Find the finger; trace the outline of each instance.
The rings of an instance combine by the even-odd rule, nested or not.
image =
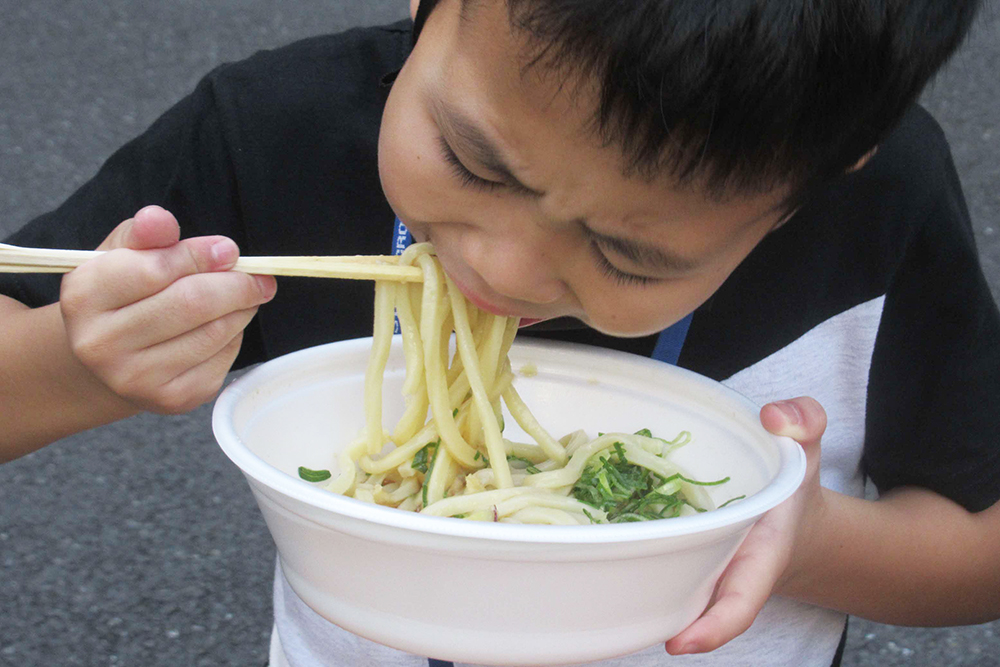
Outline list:
[[[156,294],[121,308],[109,315],[110,325],[121,331],[122,335],[129,338],[134,349],[141,349],[162,343],[218,321],[231,313],[256,307],[270,300],[275,294],[276,284],[272,277],[260,277],[238,272],[221,272],[186,276],[178,280]]]
[[[217,364],[205,368],[216,368],[227,355],[219,355],[241,340],[245,328],[256,312],[256,308],[233,313],[171,340],[141,351],[108,372],[106,382],[114,391],[147,410],[172,413],[199,405],[203,396],[214,391],[211,387],[205,389],[182,383],[177,383],[177,379],[215,358]]]
[[[238,248],[232,240],[221,236],[189,238],[168,248],[140,250],[117,249],[82,265],[69,275],[64,283],[61,298],[72,310],[78,297],[82,302],[80,306],[89,310],[113,310],[136,302],[158,293],[181,278],[198,273],[223,271],[232,267],[238,257]]]
[[[257,312],[257,307],[230,313],[174,338],[144,350],[142,365],[161,369],[159,373],[159,384],[164,384],[215,355],[246,328]]]
[[[819,402],[810,397],[801,397],[767,404],[760,410],[760,419],[762,424],[767,430],[776,435],[789,437],[806,446],[814,444],[819,442],[825,430],[827,423],[827,415]]]
[[[190,411],[205,403],[214,399],[220,389],[240,350],[243,335],[242,330],[213,355],[199,364],[186,370],[163,386],[160,390],[157,403],[150,408],[157,412],[168,414],[182,414]]]
[[[100,250],[110,250],[118,248],[143,249],[162,248],[172,246],[178,242],[180,237],[180,227],[174,215],[159,206],[147,206],[136,213],[134,217],[124,221],[118,225],[98,248]]]
[[[781,543],[786,541],[779,532],[762,520],[755,526],[725,570],[717,586],[713,600],[707,611],[690,626],[666,643],[666,650],[673,655],[712,651],[734,639],[749,628],[769,597],[775,584],[785,567],[787,549],[781,548]]]
[[[126,247],[134,249],[147,249],[171,247],[180,241],[180,227],[174,215],[161,207],[153,205],[145,207],[136,213],[126,239]]]

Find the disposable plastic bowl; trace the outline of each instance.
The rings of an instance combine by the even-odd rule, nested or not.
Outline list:
[[[222,449],[245,474],[276,545],[283,571],[295,592],[323,618],[368,639],[422,656],[489,665],[555,665],[591,661],[626,654],[669,639],[695,620],[704,611],[718,578],[757,518],[793,494],[804,476],[805,458],[796,442],[772,436],[760,426],[757,406],[715,381],[657,361],[598,348],[561,343],[526,341],[516,343],[510,354],[517,389],[540,422],[556,437],[581,428],[590,433],[649,429],[668,440],[686,429],[694,439],[672,455],[693,477],[706,480],[729,476],[731,482],[707,489],[717,504],[744,493],[747,498],[720,509],[688,517],[638,523],[578,526],[544,526],[478,522],[427,516],[373,505],[330,493],[297,477],[298,466],[336,471],[336,454],[363,426],[362,388],[371,339],[358,339],[309,348],[262,364],[233,382],[219,397],[213,413],[213,429]],[[385,377],[385,424],[391,427],[402,413],[403,359],[397,336]],[[505,437],[530,441],[508,416]]]

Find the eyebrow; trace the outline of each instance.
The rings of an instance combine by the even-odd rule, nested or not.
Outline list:
[[[439,118],[462,143],[464,147],[478,163],[497,176],[515,192],[536,197],[542,197],[544,193],[528,186],[517,178],[505,160],[501,152],[478,126],[465,116],[452,108],[438,97],[434,102]]]
[[[699,265],[698,261],[668,252],[654,245],[638,240],[601,233],[588,226],[586,220],[580,219],[578,223],[586,235],[598,244],[607,248],[616,254],[639,266],[655,270],[687,271],[695,268]]]

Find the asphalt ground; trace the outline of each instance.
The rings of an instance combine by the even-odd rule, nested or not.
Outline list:
[[[181,418],[143,416],[70,438],[0,468],[0,665],[263,665],[269,634],[274,547],[243,478],[215,446],[209,428],[209,406]],[[406,1],[298,0],[294,3],[260,0],[108,0],[98,3],[64,0],[0,0],[0,237],[56,205],[93,174],[114,149],[139,132],[188,91],[213,65],[311,35],[405,16]],[[1000,15],[993,5],[986,9],[968,45],[927,91],[923,101],[945,127],[967,195],[983,264],[995,296],[1000,293]],[[880,625],[852,618],[845,665],[1000,665],[1000,622],[963,628],[919,629]]]

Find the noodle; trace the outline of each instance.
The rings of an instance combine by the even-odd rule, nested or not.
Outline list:
[[[581,431],[556,440],[538,423],[514,387],[508,353],[517,332],[518,319],[492,315],[471,305],[440,268],[430,244],[413,244],[400,256],[400,264],[420,266],[424,274],[423,285],[376,281],[372,350],[365,376],[364,403],[366,425],[362,436],[337,456],[340,474],[325,485],[327,490],[371,502],[430,515],[494,521],[572,525],[608,522],[609,513],[574,496],[574,487],[589,478],[598,494],[609,486],[605,474],[620,478],[613,465],[641,467],[656,486],[650,494],[654,514],[647,516],[630,509],[625,520],[680,515],[715,507],[701,484],[687,478],[664,456],[690,438],[685,431],[671,443],[645,434],[604,434],[590,441]],[[407,408],[391,434],[382,427],[383,376],[392,340],[394,315],[398,318],[406,363],[403,393]],[[511,442],[503,437],[502,400],[511,416],[534,443]],[[453,332],[456,352],[448,359]],[[683,496],[677,502],[667,491]]]

